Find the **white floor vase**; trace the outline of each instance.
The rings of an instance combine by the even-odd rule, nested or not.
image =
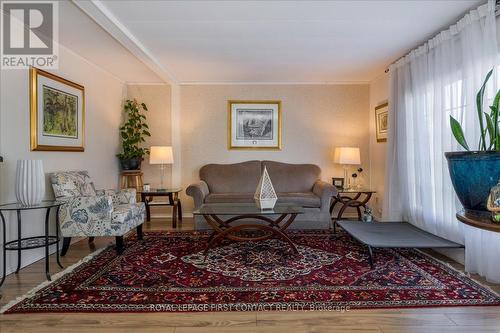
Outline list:
[[[15,190],[17,201],[23,205],[28,206],[38,205],[42,200],[45,192],[45,180],[42,161],[40,160],[18,160],[16,174],[16,185]]]

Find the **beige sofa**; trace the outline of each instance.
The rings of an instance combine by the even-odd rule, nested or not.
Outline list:
[[[329,228],[331,221],[329,207],[332,196],[337,194],[334,186],[320,180],[321,169],[317,166],[312,164],[292,164],[269,161],[249,161],[235,164],[209,164],[202,167],[199,172],[200,182],[191,185],[186,189],[186,193],[193,198],[196,210],[204,203],[254,203],[253,197],[264,166],[266,167],[278,197],[278,203],[292,203],[304,207],[305,213],[298,215],[291,228],[300,229],[324,229]],[[205,229],[209,227],[201,216],[195,216],[195,229]]]

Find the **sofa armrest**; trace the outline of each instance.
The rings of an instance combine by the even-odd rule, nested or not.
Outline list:
[[[100,231],[109,228],[111,223],[113,208],[112,197],[107,195],[99,195],[95,196],[81,196],[68,198],[59,210],[59,218],[61,226],[61,230],[64,237],[68,237],[94,235]]]
[[[186,194],[190,195],[189,196],[193,197],[195,209],[197,209],[203,204],[205,197],[209,194],[209,190],[208,186],[205,181],[200,180],[198,183],[192,184],[186,189]]]
[[[317,181],[316,181],[313,187],[313,193],[319,197],[320,197],[321,201],[321,210],[324,211],[329,210],[332,197],[337,195],[337,189],[332,185],[324,181],[319,180]]]
[[[125,188],[127,189],[116,190],[110,189],[104,190],[100,190],[96,191],[98,195],[107,195],[112,197],[113,206],[114,205],[129,204],[138,202],[137,201],[136,196],[136,189],[132,188]]]

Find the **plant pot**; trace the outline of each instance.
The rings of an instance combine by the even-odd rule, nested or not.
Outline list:
[[[124,159],[120,159],[120,162],[122,170],[140,170],[141,166],[141,163],[143,159],[142,157],[133,157],[135,158]]]
[[[468,152],[449,152],[445,153],[448,163],[449,171],[453,186],[458,197],[463,206],[466,211],[487,211],[486,203],[491,188],[496,185],[500,178],[500,152],[494,151],[472,151]]]

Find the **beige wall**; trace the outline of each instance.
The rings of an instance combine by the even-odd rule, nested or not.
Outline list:
[[[370,203],[374,209],[374,214],[377,218],[382,216],[382,212],[384,192],[385,167],[386,151],[387,142],[377,142],[376,137],[375,112],[375,107],[387,101],[389,92],[389,83],[388,74],[384,74],[373,80],[370,84],[370,112],[369,116],[370,160],[370,173],[371,187],[377,192],[372,199]]]
[[[330,183],[333,176],[342,177],[343,173],[342,168],[333,164],[332,153],[335,146],[347,145],[360,147],[363,166],[366,171],[365,182],[369,182],[369,126],[368,122],[369,108],[369,85],[188,85],[181,87],[181,126],[182,184],[185,189],[190,183],[199,180],[198,173],[200,167],[208,163],[230,163],[256,159],[261,160],[266,159],[294,163],[313,163],[322,167],[322,178]],[[231,151],[227,149],[227,100],[282,100],[283,146],[282,151]],[[184,198],[183,202],[186,213],[192,210],[192,198]]]
[[[149,85],[127,85],[127,99],[136,99],[140,102],[144,102],[148,106],[148,111],[146,112],[147,120],[151,135],[144,144],[145,147],[156,146],[172,146],[171,97],[171,87],[168,85]],[[149,165],[149,156],[146,156],[142,164],[141,168],[144,174],[143,179],[145,183],[149,183],[152,188],[160,188],[161,170],[159,165]],[[154,217],[171,217],[171,207],[160,206],[158,207],[151,207],[151,215]],[[165,170],[164,187],[171,187],[172,181],[171,165],[167,165]],[[165,198],[155,198],[156,201]]]
[[[27,70],[0,70],[0,142],[4,163],[0,164],[0,203],[16,202],[14,190],[16,166],[17,159],[42,159],[45,173],[60,170],[89,170],[97,188],[116,188],[118,181],[118,162],[116,156],[119,145],[118,128],[121,120],[120,113],[125,92],[123,83],[100,68],[61,46],[59,58],[59,69],[50,72],[85,86],[86,118],[85,152],[31,152],[29,140],[29,82]],[[43,211],[23,213],[23,236],[31,236],[43,233]],[[43,249],[23,251],[23,266],[43,257]],[[14,239],[16,232],[14,221],[14,214],[7,214],[7,240]],[[10,254],[6,267],[9,272],[14,269],[15,256]],[[47,182],[46,198],[52,197],[52,190]]]
[[[147,118],[147,122],[152,137],[146,138],[145,147],[156,146],[171,146],[172,142],[171,131],[171,90],[169,85],[127,85],[127,99],[136,99],[140,102],[144,102],[148,108],[148,112],[145,113]],[[149,183],[156,188],[160,186],[160,165],[149,165],[149,156],[146,156],[142,164],[142,168],[144,175],[144,182]],[[164,181],[167,188],[171,183],[171,167],[167,165],[165,173],[166,176]]]

